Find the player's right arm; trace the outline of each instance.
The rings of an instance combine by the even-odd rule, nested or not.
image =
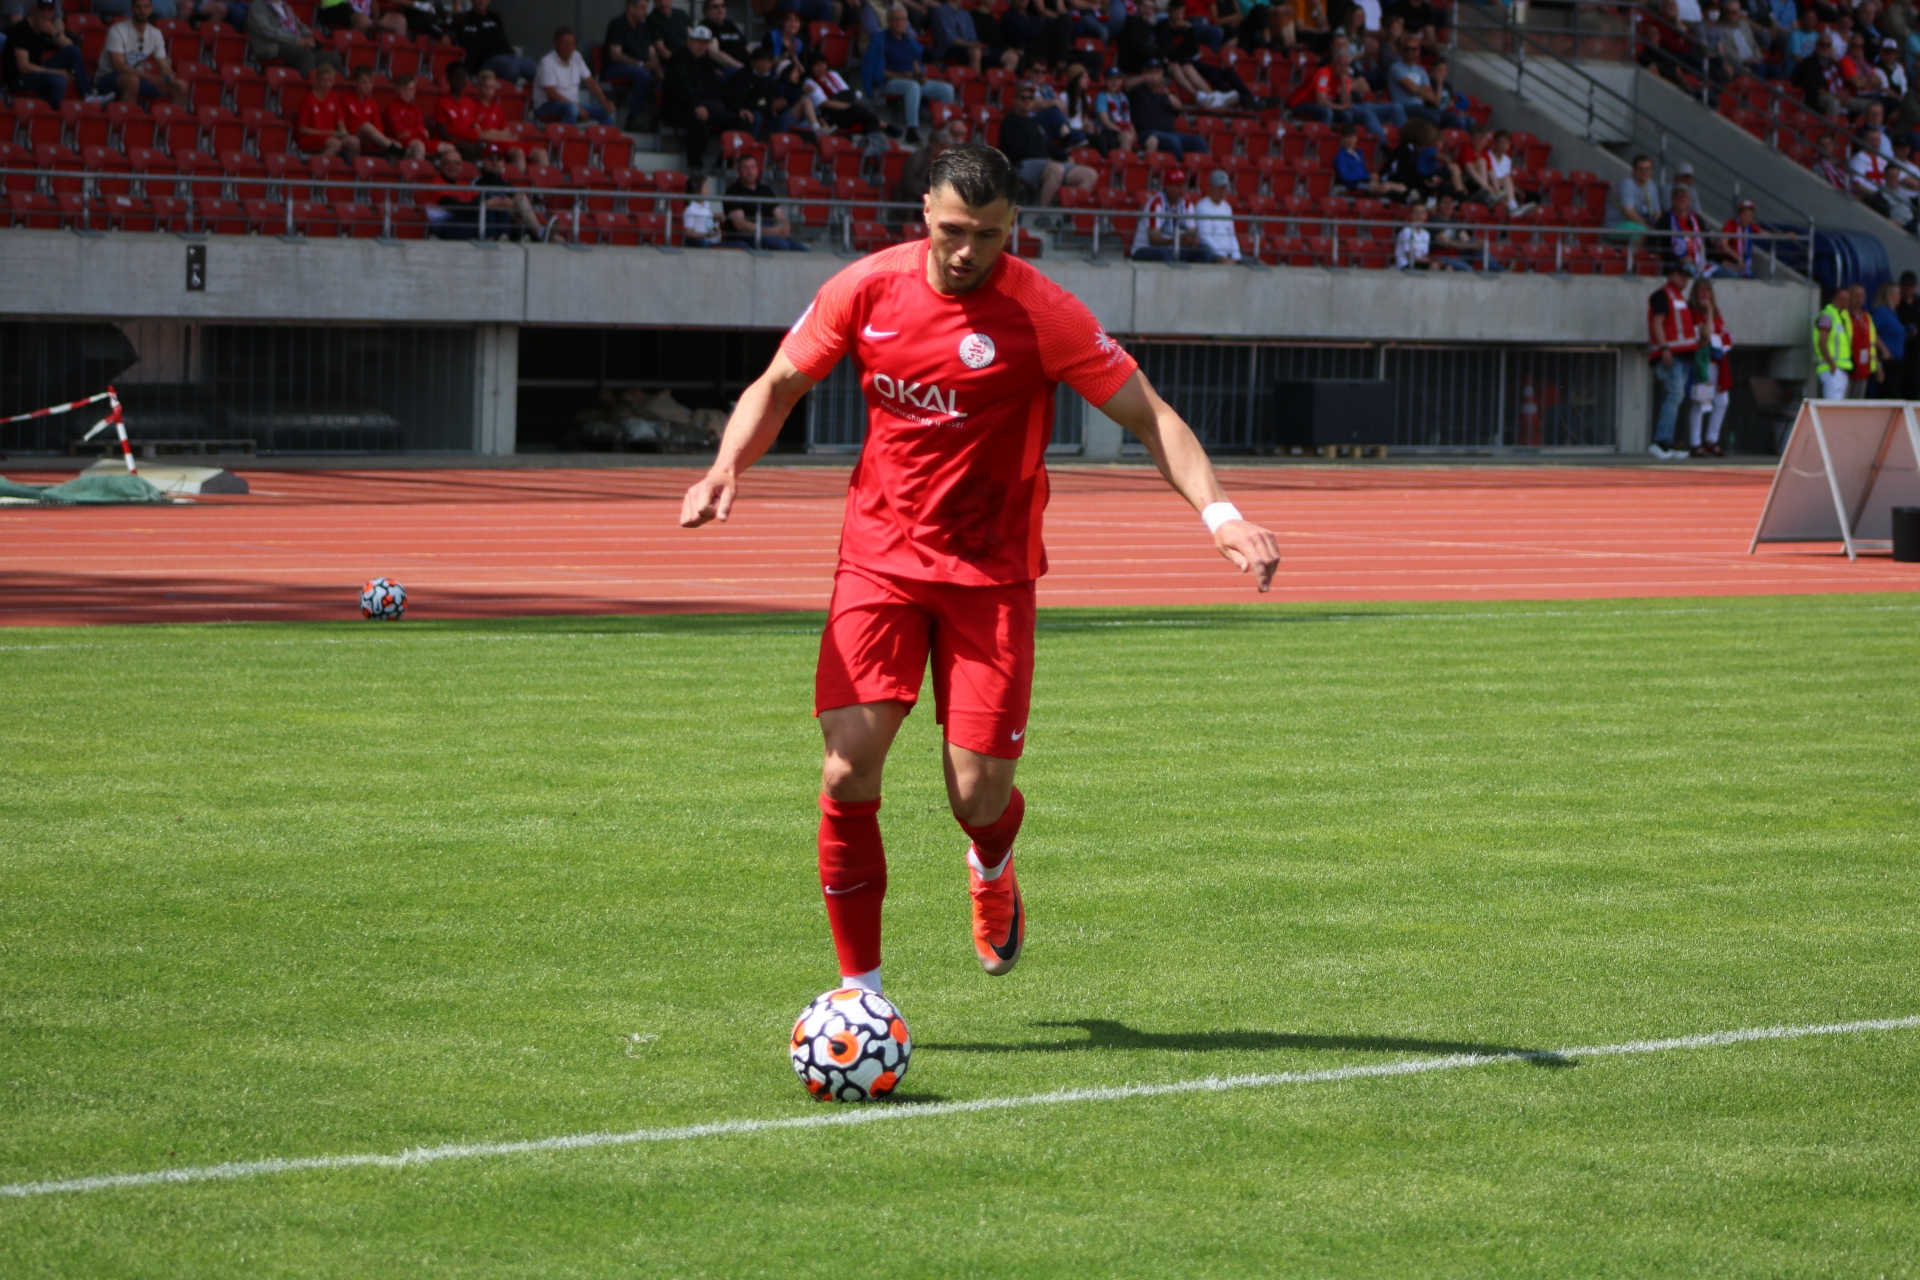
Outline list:
[[[706,475],[686,491],[679,520],[683,527],[694,528],[714,520],[726,521],[736,494],[738,476],[762,456],[772,446],[794,405],[819,381],[798,370],[783,349],[777,351],[767,370],[743,393],[730,418],[721,441],[715,462]]]

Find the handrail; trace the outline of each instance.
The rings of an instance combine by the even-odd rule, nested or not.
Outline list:
[[[1525,99],[1528,82],[1525,65],[1525,51],[1531,46],[1558,71],[1585,87],[1584,101],[1553,78],[1536,74],[1531,83],[1557,93],[1576,112],[1584,110],[1587,122],[1586,139],[1593,143],[1597,101],[1608,103],[1631,115],[1634,120],[1660,132],[1664,161],[1667,139],[1676,138],[1696,154],[1689,159],[1697,168],[1703,166],[1731,180],[1730,198],[1735,201],[1743,197],[1742,184],[1745,176],[1719,158],[1713,147],[1682,134],[1585,72],[1580,66],[1546,48],[1529,31],[1509,23],[1505,29],[1515,41],[1516,53],[1509,54],[1487,45],[1485,51],[1513,62],[1516,68],[1514,93]],[[1758,189],[1753,194],[1781,207],[1811,229],[1815,220],[1812,214],[1770,190]]]
[[[476,237],[487,238],[487,200],[523,196],[545,203],[551,199],[572,202],[545,225],[566,232],[571,221],[571,239],[579,244],[584,212],[588,199],[620,202],[640,202],[666,208],[666,238],[672,239],[675,212],[692,201],[745,204],[756,207],[755,244],[765,232],[759,208],[785,205],[828,206],[827,238],[838,231],[842,247],[851,251],[854,224],[859,221],[889,221],[903,227],[923,211],[918,203],[808,195],[762,197],[590,187],[516,186],[497,188],[357,179],[346,175],[320,177],[304,171],[300,176],[248,174],[238,180],[271,189],[282,187],[330,188],[351,195],[382,193],[382,239],[392,240],[395,198],[422,195],[443,197],[455,191],[488,195],[477,202]],[[1082,206],[1021,210],[1015,224],[1015,241],[1040,229],[1031,225],[1038,219],[1092,217],[1090,254],[1099,256],[1103,226],[1112,218],[1170,218],[1180,223],[1231,221],[1236,228],[1251,227],[1266,241],[1270,227],[1303,224],[1332,229],[1330,240],[1332,265],[1392,252],[1392,238],[1379,235],[1383,226],[1397,233],[1404,220],[1338,216],[1313,211],[1223,215]],[[1504,229],[1549,239],[1554,244],[1554,272],[1562,274],[1569,263],[1569,249],[1589,248],[1595,239],[1617,237],[1610,228],[1488,221],[1423,223],[1437,239],[1443,232],[1463,235],[1471,244],[1439,248],[1442,254],[1459,248],[1478,258],[1482,270],[1490,270],[1498,259],[1524,256],[1493,243]],[[82,183],[82,223],[90,222],[101,181],[205,184],[225,188],[235,176],[208,172],[204,177],[169,175],[150,178],[124,170],[50,170],[0,167],[0,177],[29,176]],[[1797,250],[1811,255],[1811,235],[1794,229],[1763,227],[1751,232],[1756,260],[1766,257],[1766,280],[1775,279],[1782,250]],[[1652,230],[1632,233],[1623,248],[1627,274],[1634,274],[1638,261],[1665,242],[1691,237],[1711,246],[1739,238],[1737,234],[1704,228],[1694,236]],[[273,202],[284,205],[285,235],[297,235],[292,201],[282,195]],[[717,235],[744,236],[716,224]],[[188,203],[189,232],[196,210]]]

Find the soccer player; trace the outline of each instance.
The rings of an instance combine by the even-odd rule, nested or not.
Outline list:
[[[881,909],[888,875],[878,820],[883,767],[893,738],[916,701],[930,655],[950,809],[971,842],[967,854],[976,954],[988,975],[1008,973],[1019,957],[1028,925],[1011,858],[1026,806],[1013,778],[1026,742],[1034,647],[1035,581],[1046,569],[1040,522],[1049,492],[1043,458],[1052,434],[1055,385],[1063,381],[1144,442],[1167,481],[1199,511],[1220,553],[1267,590],[1280,559],[1275,537],[1228,504],[1200,443],[1083,305],[1026,262],[1004,252],[1016,215],[1017,179],[1006,157],[988,146],[948,148],[933,163],[923,213],[930,237],[872,255],[834,275],[788,334],[766,372],[740,397],[710,471],[686,492],[679,521],[689,528],[728,518],[742,473],[771,446],[794,404],[848,353],[858,362],[870,417],[864,450],[852,476],[833,594],[817,666],[815,708],[825,739],[818,865],[843,984],[881,990]]]

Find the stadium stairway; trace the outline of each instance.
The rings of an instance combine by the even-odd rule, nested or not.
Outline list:
[[[1706,210],[1715,225],[1729,217],[1737,198],[1755,199],[1763,223],[1802,227],[1811,220],[1819,232],[1869,236],[1883,247],[1891,273],[1920,269],[1920,240],[1836,190],[1809,171],[1665,81],[1629,62],[1575,62],[1530,48],[1523,69],[1508,53],[1471,49],[1463,39],[1454,75],[1461,87],[1492,104],[1501,120],[1529,120],[1531,129],[1554,146],[1557,164],[1568,165],[1578,156],[1582,165],[1611,181],[1628,174],[1628,158],[1639,153],[1651,154],[1667,176],[1682,161],[1693,163]]]

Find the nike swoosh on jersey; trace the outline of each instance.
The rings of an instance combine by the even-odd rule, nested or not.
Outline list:
[[[897,336],[899,331],[884,332],[874,330],[870,324],[863,327],[863,336],[869,339],[883,339]]]
[[[1022,905],[1022,900],[1016,891],[1014,912],[1005,945],[990,944],[991,949],[1001,961],[1010,961],[1018,953]]]
[[[823,886],[823,892],[830,896],[838,896],[851,893],[865,887],[870,882],[861,882],[853,886],[841,889],[836,889],[829,886]]]

